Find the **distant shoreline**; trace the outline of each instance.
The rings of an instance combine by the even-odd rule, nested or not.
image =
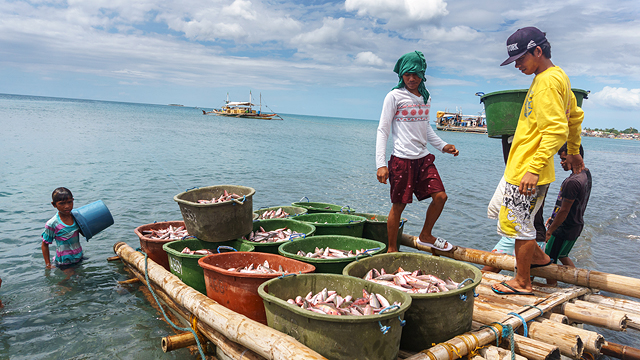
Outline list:
[[[622,134],[622,133],[617,135],[610,133],[599,131],[592,131],[584,130],[581,132],[581,136],[590,137],[608,138],[612,139],[633,140],[640,140],[640,133],[626,134]]]

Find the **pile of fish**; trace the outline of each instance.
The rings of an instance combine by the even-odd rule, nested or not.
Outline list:
[[[316,247],[314,252],[306,252],[299,250],[296,255],[309,258],[328,259],[332,259],[354,257],[358,255],[370,252],[378,249],[363,249],[352,251],[354,250],[343,250],[330,248],[328,247],[324,248],[320,248]]]
[[[196,202],[203,204],[219,203],[232,200],[235,199],[241,199],[244,197],[235,193],[229,194],[226,189],[224,192],[220,197],[216,198],[199,200]]]
[[[278,270],[272,269],[267,260],[263,264],[259,264],[255,267],[253,263],[244,267],[229,268],[226,270],[230,271],[242,273],[261,274],[285,274],[289,273],[280,265],[278,266]]]
[[[290,215],[281,208],[276,209],[278,210],[269,210],[265,211],[259,215],[258,219],[261,220],[268,219],[281,218],[285,218],[289,216]]]
[[[458,288],[459,284],[455,282],[450,278],[443,280],[431,274],[426,274],[420,269],[412,272],[403,270],[400,266],[394,274],[387,274],[383,268],[379,271],[375,268],[368,271],[363,278],[363,279],[390,287],[409,293],[433,293],[450,291]]]
[[[188,232],[184,226],[174,227],[170,225],[167,229],[149,230],[143,230],[142,233],[145,237],[152,239],[163,239],[178,240],[184,238],[185,236],[189,236]]]
[[[336,291],[330,291],[325,288],[314,296],[313,292],[309,292],[306,297],[298,296],[294,299],[287,299],[288,303],[316,313],[332,315],[351,315],[360,316],[377,314],[383,309],[391,305],[385,297],[379,294],[368,293],[364,288],[362,292],[363,296],[354,300],[350,295],[343,297],[338,295]],[[398,301],[392,305],[402,305]]]
[[[185,247],[181,252],[182,254],[199,255],[208,255],[213,254],[215,253],[210,250],[206,249],[196,250],[191,250],[187,247]]]
[[[303,237],[305,234],[297,232],[287,228],[286,227],[270,231],[263,230],[265,229],[260,226],[259,231],[252,231],[248,236],[244,236],[243,239],[254,242],[265,243],[270,243],[283,241],[288,240],[292,238],[299,237]]]

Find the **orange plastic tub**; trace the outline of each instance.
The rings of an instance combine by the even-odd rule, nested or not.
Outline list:
[[[315,266],[275,254],[248,252],[229,252],[211,255],[199,259],[198,263],[204,270],[204,276],[207,296],[224,306],[251,319],[266,325],[267,321],[263,300],[258,293],[258,287],[265,281],[283,275],[281,274],[262,274],[240,273],[226,270],[230,268],[244,267],[253,263],[254,267],[267,261],[271,268],[277,269],[281,266],[289,273],[311,273],[315,271]]]
[[[168,271],[170,271],[170,267],[167,253],[163,250],[163,245],[172,241],[176,241],[176,239],[163,239],[161,240],[148,238],[142,234],[143,231],[148,230],[154,230],[167,229],[170,225],[174,227],[179,227],[185,225],[184,221],[169,221],[165,222],[158,222],[144,225],[137,227],[134,231],[140,239],[141,250],[148,254],[148,258],[161,265]]]

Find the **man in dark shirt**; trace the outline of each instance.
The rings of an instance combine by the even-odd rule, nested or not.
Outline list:
[[[568,255],[573,246],[580,235],[584,225],[583,217],[589,198],[592,185],[592,178],[589,170],[586,167],[583,171],[577,174],[573,173],[563,181],[552,215],[547,222],[548,228],[546,234],[546,239],[547,243],[545,249],[546,254],[550,256],[555,264],[559,259],[565,266],[576,267]],[[565,143],[558,151],[563,169],[569,171],[566,161],[567,155],[567,144]],[[547,283],[552,285],[558,284],[555,280],[547,279]],[[584,159],[584,151],[582,145],[580,147],[580,154]]]

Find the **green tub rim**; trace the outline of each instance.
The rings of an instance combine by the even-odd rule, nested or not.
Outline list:
[[[470,286],[468,285],[458,289],[445,292],[431,293],[422,294],[418,293],[408,293],[412,298],[419,299],[442,298],[454,296],[459,296],[459,295],[477,287],[480,283],[482,279],[482,272],[476,267],[461,261],[451,259],[437,256],[437,261],[441,261],[452,264],[462,264],[469,267],[469,268],[474,274],[474,278]],[[414,257],[435,256],[433,255],[418,253],[403,252],[402,254],[410,257]],[[353,267],[355,263],[349,263],[343,270],[343,275],[356,277],[348,274],[349,270]],[[387,253],[375,256],[379,259],[382,257],[393,257],[395,253]],[[366,262],[368,258],[366,258],[361,260]],[[416,268],[410,271],[418,270]],[[408,271],[410,269],[404,269]]]
[[[311,224],[317,227],[343,227],[346,225],[357,225],[366,222],[366,218],[350,214],[342,213],[311,213],[309,214],[299,215],[292,218],[294,220]],[[349,222],[333,223],[319,223],[311,221],[305,221],[304,219],[314,216],[347,216],[353,218],[354,220]]]
[[[288,243],[292,243],[291,241],[283,243],[278,247],[278,253],[283,256],[291,258],[300,261],[311,263],[331,264],[338,263],[359,261],[365,258],[374,256],[387,250],[387,245],[381,242],[375,240],[343,235],[316,235],[308,238],[295,240],[293,243],[298,243],[306,241],[312,242],[312,241],[316,242],[320,240],[324,240],[326,238],[352,238],[352,239],[375,243],[381,245],[379,250],[374,251],[369,254],[372,256],[366,255],[332,259],[320,259],[303,257],[292,253],[287,252],[286,256],[283,249]]]
[[[186,240],[197,240],[209,244],[215,244],[217,245],[215,249],[207,249],[212,250],[218,251],[218,246],[229,246],[221,243],[231,242],[235,242],[242,243],[241,241],[237,240],[229,240],[225,242],[217,243],[211,242],[207,242],[193,237],[189,238],[184,239],[176,240],[163,244],[163,249],[168,255],[170,254],[174,256],[187,258],[198,259],[209,255],[191,254],[182,253],[170,247],[169,245]],[[255,245],[250,243],[246,245],[254,246],[254,249],[249,250],[245,252],[255,252]],[[228,249],[227,253],[228,252],[234,251]],[[240,252],[240,250],[236,249],[237,252]]]
[[[398,293],[405,299],[399,307],[399,308],[382,315],[378,314],[363,316],[340,316],[316,313],[311,311],[301,309],[300,307],[289,304],[288,302],[268,293],[264,290],[270,283],[284,279],[284,277],[277,277],[265,282],[258,287],[258,293],[263,300],[273,302],[280,305],[284,308],[300,315],[304,317],[308,317],[316,320],[345,323],[369,323],[375,321],[385,320],[393,318],[405,313],[411,305],[412,299],[408,294],[395,289],[390,288],[388,289]],[[321,276],[325,278],[336,277],[342,277],[345,275],[335,274],[316,274],[292,274],[292,276]],[[360,279],[358,279],[366,283],[370,283],[375,288],[382,285]]]

